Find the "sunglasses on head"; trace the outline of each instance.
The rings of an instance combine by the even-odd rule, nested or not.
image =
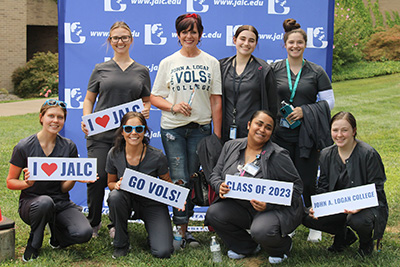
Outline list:
[[[63,101],[52,99],[48,99],[42,106],[42,107],[46,105],[53,106],[57,105],[64,109],[68,108],[67,107],[67,104]]]
[[[134,130],[135,130],[135,132],[139,134],[143,132],[144,132],[145,128],[145,126],[143,125],[132,126],[130,125],[124,125],[123,128],[124,132],[129,134],[130,133]]]

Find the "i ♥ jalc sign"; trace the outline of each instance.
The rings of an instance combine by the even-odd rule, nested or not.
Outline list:
[[[90,136],[110,130],[114,129],[119,127],[121,119],[126,113],[131,111],[136,112],[141,112],[144,108],[142,100],[136,100],[131,102],[110,108],[94,113],[81,117],[86,126],[89,132],[88,136]]]
[[[28,180],[41,181],[64,181],[68,180],[81,181],[92,181],[96,180],[97,172],[97,162],[95,158],[67,158],[45,157],[28,157],[28,171],[30,172],[30,176]]]

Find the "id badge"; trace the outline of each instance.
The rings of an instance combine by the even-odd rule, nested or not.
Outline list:
[[[281,118],[280,122],[280,126],[286,128],[290,128],[290,126],[288,122],[285,118]]]
[[[236,139],[237,133],[237,126],[235,125],[231,125],[230,127],[229,138],[232,139]]]
[[[261,168],[253,163],[249,163],[245,165],[243,169],[244,170],[248,173],[252,175],[253,176],[255,176],[259,170]]]

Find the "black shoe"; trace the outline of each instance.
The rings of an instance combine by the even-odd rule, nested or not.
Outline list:
[[[31,261],[37,259],[39,254],[38,249],[33,248],[30,243],[29,241],[28,244],[23,255],[22,260],[25,262]]]
[[[371,241],[365,242],[361,242],[360,240],[360,246],[358,250],[358,254],[362,257],[365,257],[371,255],[374,249],[374,243],[372,239],[369,240]]]
[[[340,238],[336,236],[335,237],[333,245],[332,244],[329,248],[328,246],[328,251],[333,252],[341,252],[346,248],[353,244],[353,243],[357,241],[357,237],[353,231],[349,228],[347,228],[346,238],[343,242],[343,240],[339,241]]]
[[[192,235],[188,230],[185,235],[185,246],[188,245],[191,247],[198,247],[200,244]]]
[[[49,244],[52,249],[57,249],[61,248],[61,247],[58,241],[52,236],[49,240]]]
[[[129,246],[125,246],[127,247],[123,247],[121,248],[115,247],[114,250],[112,257],[113,259],[117,259],[117,258],[126,256],[128,254],[129,250]]]

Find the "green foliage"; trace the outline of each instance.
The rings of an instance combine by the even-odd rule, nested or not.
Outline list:
[[[58,92],[58,54],[49,52],[45,53],[43,52],[39,52],[34,54],[33,58],[27,62],[25,66],[20,67],[15,70],[12,75],[12,81],[14,85],[14,90],[15,94],[21,97],[43,96],[47,97]]]
[[[332,82],[336,82],[341,81],[367,78],[391,74],[400,73],[400,61],[371,62],[364,61],[360,61],[343,66],[338,70],[332,73]]]
[[[391,28],[386,28],[376,33],[372,34],[363,51],[365,54],[365,59],[373,61],[400,60],[400,25],[395,25]]]
[[[398,12],[385,12],[385,19],[380,9],[378,0],[372,1],[374,0],[336,0],[335,9],[333,60],[333,72],[338,72],[343,66],[350,65],[356,62],[360,62],[364,57],[365,49],[371,46],[367,42],[374,33],[400,24],[400,17]],[[374,49],[377,47],[372,47],[370,49]],[[384,57],[386,60],[390,58]]]

